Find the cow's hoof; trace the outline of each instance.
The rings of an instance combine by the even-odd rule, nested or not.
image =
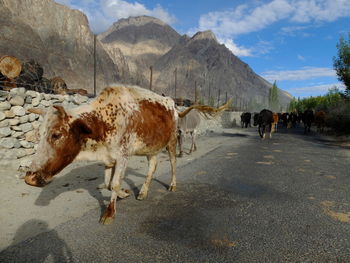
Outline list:
[[[140,192],[137,197],[137,200],[143,200],[147,197],[147,193],[143,192]]]
[[[129,190],[125,189],[120,189],[122,190],[119,190],[117,195],[119,196],[117,197],[122,199],[130,196]]]
[[[176,185],[170,185],[169,189],[168,190],[172,192],[175,192],[176,190]]]
[[[108,225],[112,223],[114,221],[114,217],[103,216],[100,220],[100,223],[104,225]]]
[[[107,189],[106,185],[104,184],[106,183],[102,183],[100,184],[95,188],[99,190],[106,189]]]

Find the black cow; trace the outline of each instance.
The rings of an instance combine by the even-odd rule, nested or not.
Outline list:
[[[258,125],[258,131],[261,138],[265,138],[266,131],[269,131],[270,133],[270,139],[271,137],[273,119],[273,115],[272,111],[265,109],[263,109],[259,114],[255,114],[254,117],[254,126]]]
[[[288,123],[288,119],[289,115],[288,113],[283,113],[281,116],[282,124],[283,122],[283,127],[287,127]]]
[[[289,115],[288,120],[288,126],[286,127],[290,128],[294,128],[296,127],[297,119],[297,114],[293,112],[292,111]]]
[[[243,127],[247,128],[248,126],[251,127],[251,113],[249,112],[245,112],[241,114],[241,125],[242,129]]]
[[[312,110],[305,110],[302,116],[303,119],[302,119],[304,126],[304,133],[309,132],[310,132],[310,130],[312,122],[314,122],[314,114]]]

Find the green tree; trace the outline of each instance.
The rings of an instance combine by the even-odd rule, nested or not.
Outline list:
[[[341,36],[339,42],[336,46],[338,50],[338,52],[337,56],[333,57],[333,66],[335,70],[339,80],[343,82],[346,87],[346,92],[349,96],[350,92],[350,33],[348,33],[348,40],[345,39],[344,36]]]
[[[276,81],[275,81],[272,87],[272,88],[269,89],[269,106],[272,111],[278,111],[279,107],[279,101],[278,90],[277,86]]]

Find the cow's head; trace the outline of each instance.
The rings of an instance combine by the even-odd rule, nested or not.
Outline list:
[[[70,163],[71,163],[80,151],[83,144],[92,132],[89,123],[80,118],[73,117],[66,112],[62,106],[55,106],[50,108],[46,113],[40,112],[45,115],[43,121],[39,129],[40,139],[36,153],[33,157],[32,163],[25,177],[25,182],[30,185],[40,187],[44,186],[51,181],[53,176],[59,172]]]

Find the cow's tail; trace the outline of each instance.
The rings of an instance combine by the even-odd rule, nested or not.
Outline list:
[[[207,118],[209,114],[210,117],[214,117],[218,114],[229,108],[232,102],[232,99],[231,99],[225,104],[220,107],[216,108],[210,106],[204,105],[195,105],[191,106],[182,112],[178,112],[178,116],[181,118],[185,117],[192,109],[195,109],[202,113],[203,113]]]

